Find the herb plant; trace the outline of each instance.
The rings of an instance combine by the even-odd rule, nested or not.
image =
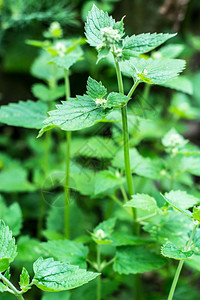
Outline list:
[[[193,176],[199,176],[200,154],[199,148],[178,133],[177,119],[173,120],[173,125],[166,125],[161,112],[157,121],[153,119],[153,108],[151,107],[147,120],[138,115],[136,103],[139,89],[144,86],[142,105],[143,113],[151,95],[150,88],[155,85],[176,89],[184,93],[191,93],[184,76],[179,74],[185,69],[185,61],[177,58],[181,51],[180,46],[162,45],[177,34],[163,33],[146,33],[129,36],[125,35],[124,18],[117,22],[105,12],[93,5],[88,14],[85,26],[86,42],[97,50],[97,63],[101,65],[104,61],[114,73],[117,91],[105,83],[90,75],[87,80],[86,91],[83,95],[71,96],[70,75],[76,72],[76,65],[84,66],[84,54],[85,40],[81,38],[64,39],[62,27],[55,21],[44,34],[45,41],[27,40],[28,44],[40,48],[41,52],[32,67],[32,74],[44,82],[33,84],[32,93],[39,100],[35,101],[30,100],[2,106],[0,110],[0,121],[8,125],[33,129],[39,129],[38,139],[28,139],[31,149],[35,151],[36,158],[25,163],[34,175],[31,183],[24,174],[22,189],[13,191],[40,194],[38,229],[38,240],[23,236],[18,238],[19,252],[18,256],[14,236],[19,236],[22,225],[22,216],[21,209],[17,202],[7,207],[3,198],[0,202],[2,210],[0,244],[0,291],[12,293],[18,300],[35,285],[43,291],[54,292],[70,290],[87,283],[86,289],[82,288],[62,294],[67,299],[110,299],[116,291],[121,299],[148,299],[148,292],[143,292],[143,273],[157,274],[168,283],[164,290],[165,298],[172,299],[184,264],[193,267],[195,262],[199,262],[200,249],[198,228],[200,220],[199,193],[193,186],[194,180]],[[23,264],[18,290],[10,281],[10,264],[14,261],[18,267]],[[143,156],[140,145],[147,137],[155,142],[155,149],[148,149],[149,157]],[[176,105],[179,100],[175,99],[170,108],[172,114],[183,117],[183,113]],[[21,256],[29,251],[28,244],[30,242],[34,259],[26,260]],[[195,116],[195,109],[191,108],[184,117]],[[14,174],[21,172],[18,164],[14,162]],[[13,223],[8,216],[13,214],[14,209],[17,212]],[[32,264],[34,272],[32,282],[29,275]],[[170,284],[166,273],[167,267],[171,272]],[[0,183],[0,189],[4,192],[10,192],[6,185],[2,188]],[[177,269],[170,259],[179,260]],[[35,169],[35,161],[41,164],[41,168]],[[85,205],[86,210],[84,215],[80,209]],[[86,271],[87,263],[93,271]],[[56,102],[65,95],[65,101]],[[101,133],[108,129],[106,136]],[[101,217],[98,219],[99,206]],[[8,179],[10,170],[8,162]],[[87,224],[89,218],[94,220]],[[80,225],[78,235],[76,228]],[[44,190],[49,191],[46,196]]]

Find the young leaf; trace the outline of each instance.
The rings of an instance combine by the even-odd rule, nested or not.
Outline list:
[[[85,95],[83,96],[77,96],[77,99],[73,99],[68,101],[62,101],[62,105],[56,105],[57,109],[49,112],[49,117],[43,122],[44,124],[43,128],[39,131],[39,137],[46,131],[51,129],[55,127],[59,127],[61,129],[66,131],[70,131],[79,130],[84,128],[89,127],[101,121],[109,112],[109,110],[102,107],[98,107],[95,102],[90,96]]]
[[[26,101],[20,101],[17,103],[11,103],[7,105],[1,106],[0,111],[0,122],[4,123],[11,126],[15,126],[34,129],[38,129],[42,128],[42,123],[45,119],[47,114],[47,105],[44,103],[40,101],[35,102],[30,100]]]
[[[87,81],[87,94],[93,99],[99,99],[97,98],[103,99],[101,98],[107,94],[107,89],[103,86],[101,82],[98,82],[90,77],[89,77]]]
[[[8,267],[10,263],[14,260],[17,254],[17,248],[15,244],[15,240],[12,236],[12,233],[2,220],[0,220],[0,272],[4,272]]]
[[[119,93],[113,92],[111,92],[108,96],[107,98],[107,102],[105,106],[106,107],[110,108],[115,107],[117,107],[115,108],[121,107],[121,106],[126,104],[130,98],[129,98],[125,95]]]
[[[34,263],[33,267],[35,275],[34,274],[33,282],[37,287],[44,291],[58,291],[69,290],[80,286],[96,278],[100,274],[91,272],[81,269],[77,266],[71,265],[67,263],[62,263],[58,261],[54,261],[53,258],[44,259],[41,257]]]
[[[103,12],[103,11],[98,9],[94,4],[91,10],[92,11],[89,11],[86,24],[85,25],[85,33],[87,40],[87,41],[90,45],[95,47],[102,44],[103,42],[101,30],[102,28],[113,27],[114,23],[115,23],[114,19],[110,16],[109,16],[107,12]]]
[[[141,54],[146,53],[154,49],[162,44],[169,39],[175,36],[177,34],[168,34],[158,33],[160,34],[154,33],[153,34],[147,33],[143,33],[138,35],[133,35],[130,37],[126,37],[123,42],[123,53],[125,57],[125,58],[129,58],[131,56],[135,56]]]
[[[116,257],[113,267],[115,271],[121,274],[134,274],[147,272],[161,267],[167,262],[162,257],[155,254],[151,252],[143,247],[128,246],[126,247],[121,247],[117,248]]]
[[[183,251],[177,248],[173,243],[169,242],[168,242],[163,246],[162,246],[161,250],[161,254],[166,257],[167,257],[179,260],[186,259],[192,256],[194,252],[192,251]]]
[[[96,174],[96,176],[94,188],[94,193],[95,195],[108,192],[107,193],[109,194],[109,191],[112,189],[117,189],[119,186],[120,185],[124,183],[124,178],[113,173],[112,171],[108,170],[102,170]]]
[[[51,256],[58,260],[62,262],[65,262],[73,265],[77,265],[82,268],[86,268],[86,259],[88,252],[88,248],[82,244],[74,241],[64,240],[59,240],[57,241],[49,241],[45,243],[42,243],[42,248],[44,249],[47,256]]]
[[[100,223],[94,230],[92,234],[92,236],[95,242],[99,244],[110,244],[112,242],[110,238],[114,228],[116,222],[116,218],[111,218],[107,220]]]
[[[26,287],[29,285],[30,277],[27,270],[25,270],[27,269],[23,267],[22,272],[20,275],[20,280],[19,284],[22,290],[26,292],[29,288],[30,287]]]
[[[173,190],[168,193],[165,193],[165,196],[173,205],[178,207],[184,210],[184,209],[188,209],[192,207],[200,202],[200,200],[194,196],[189,194],[184,191],[179,191],[181,190],[173,191]]]
[[[158,211],[158,207],[155,199],[152,197],[148,195],[144,194],[135,194],[137,195],[132,195],[131,200],[127,202],[124,206],[133,207],[137,208],[142,210],[155,212]]]

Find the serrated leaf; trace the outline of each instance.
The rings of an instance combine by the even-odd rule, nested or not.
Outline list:
[[[187,192],[179,190],[173,191],[175,190],[173,190],[168,193],[165,193],[165,196],[173,205],[178,207],[184,210],[184,209],[188,209],[192,207],[200,202],[200,200],[196,197],[187,193]]]
[[[115,272],[117,272],[121,274],[134,274],[147,272],[161,267],[165,264],[165,260],[160,256],[156,255],[143,247],[126,246],[128,247],[121,247],[117,248],[116,257],[113,267]]]
[[[158,33],[160,34],[154,33],[153,34],[147,33],[143,33],[138,35],[133,35],[130,37],[126,37],[123,42],[123,52],[126,56],[125,57],[126,59],[127,54],[131,54],[133,51],[132,55],[136,55],[146,53],[154,49],[162,44],[169,39],[175,36],[176,34],[168,34]]]
[[[43,123],[44,125],[42,129],[40,130],[39,135],[40,136],[46,131],[51,129],[55,127],[58,127],[63,130],[67,131],[71,131],[78,130],[89,127],[101,121],[109,112],[109,110],[102,107],[98,107],[95,102],[90,96],[85,95],[83,96],[77,96],[77,99],[73,99],[68,101],[62,101],[62,105],[56,105],[57,109],[49,112],[49,117]]]
[[[14,126],[27,128],[34,129],[39,129],[41,128],[43,124],[41,123],[45,120],[47,113],[48,108],[46,104],[40,101],[35,102],[30,100],[26,101],[20,101],[17,103],[11,103],[7,105],[1,106],[0,111],[0,122],[4,123],[10,126]]]
[[[106,107],[110,108],[114,107],[116,108],[121,107],[121,106],[126,104],[129,100],[131,98],[129,98],[125,95],[124,95],[120,93],[112,92],[108,95],[107,100],[107,102],[105,106]]]
[[[69,290],[80,286],[96,278],[100,274],[96,273],[87,271],[83,269],[79,269],[79,267],[71,265],[67,263],[62,263],[58,261],[54,261],[53,258],[44,259],[41,257],[34,263],[33,267],[35,275],[34,274],[33,282],[37,287],[44,291],[58,291]]]
[[[64,240],[59,240],[57,241],[49,241],[45,243],[42,243],[42,247],[45,251],[47,256],[52,257],[62,262],[64,262],[68,263],[72,265],[77,265],[82,268],[86,268],[86,259],[88,252],[88,248],[82,244],[74,241]]]
[[[42,84],[34,84],[32,87],[32,92],[34,95],[36,97],[41,100],[46,102],[53,101],[63,96],[64,96],[65,92],[65,86],[63,85],[58,86],[54,88],[49,89],[46,85]]]
[[[25,270],[27,269],[23,267],[22,271],[20,275],[20,280],[19,284],[21,288],[23,291],[27,291],[29,288],[30,287],[26,287],[29,285],[30,277],[27,270]]]
[[[167,257],[179,260],[186,259],[192,256],[194,252],[192,251],[183,251],[177,248],[173,243],[169,242],[166,243],[166,244],[162,246],[161,250],[161,254],[166,257]]]
[[[176,59],[158,59],[154,60],[150,58],[151,59],[144,60],[146,59],[130,58],[129,63],[125,62],[121,62],[120,65],[123,72],[142,82],[148,83],[151,84],[161,85],[168,81],[173,79],[175,78],[184,70],[185,66],[185,62],[184,60]]]
[[[82,51],[80,48],[79,50],[71,52],[63,56],[56,56],[52,58],[51,58],[50,62],[55,64],[59,67],[61,67],[65,69],[69,70],[69,68],[79,60],[81,59],[82,55]]]
[[[131,200],[124,204],[124,206],[130,207],[134,207],[139,209],[147,211],[154,212],[158,211],[158,207],[155,199],[152,197],[148,195],[144,194],[136,194],[131,196]]]
[[[101,28],[109,27],[113,27],[114,23],[115,23],[114,19],[110,16],[109,16],[107,12],[103,12],[103,11],[98,9],[94,4],[91,10],[90,10],[88,14],[87,19],[85,26],[85,33],[87,40],[87,41],[90,45],[95,47],[102,44],[102,39]]]
[[[12,233],[2,220],[0,220],[0,255],[1,267],[0,272],[2,272],[6,270],[8,266],[15,258],[17,254],[17,248],[15,244],[15,240],[12,236]]]
[[[101,82],[98,82],[90,77],[89,77],[87,81],[87,93],[92,99],[96,99],[100,98],[100,99],[107,94],[107,89],[103,86]]]

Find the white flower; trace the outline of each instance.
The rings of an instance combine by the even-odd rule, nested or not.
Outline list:
[[[113,29],[112,27],[104,27],[106,28],[101,28],[101,32],[103,41],[105,44],[111,45],[115,43],[115,42],[120,40],[121,37],[117,29]]]
[[[55,46],[55,47],[57,51],[60,56],[64,56],[66,49],[65,45],[61,42],[57,42]]]
[[[96,105],[101,106],[105,105],[107,102],[107,100],[105,99],[97,98],[95,101]]]
[[[98,229],[95,235],[98,240],[101,240],[105,238],[106,236],[105,232],[101,229]]]

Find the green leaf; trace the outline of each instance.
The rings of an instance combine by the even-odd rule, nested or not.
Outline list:
[[[23,267],[22,272],[20,275],[20,280],[19,284],[22,290],[26,292],[26,291],[30,288],[26,286],[28,286],[30,281],[30,277],[27,270],[25,270],[27,269]]]
[[[175,201],[171,201],[171,200],[166,197],[168,196],[162,195],[166,202],[168,203],[174,208],[185,215],[190,218],[192,218],[192,213],[188,210],[183,209],[178,205],[177,204]]]
[[[166,257],[167,257],[179,260],[186,259],[192,256],[194,252],[192,251],[183,251],[177,248],[173,243],[169,242],[168,242],[163,246],[162,246],[161,250],[161,254]]]
[[[184,210],[184,209],[188,209],[194,206],[194,205],[199,203],[200,201],[198,198],[192,195],[191,195],[184,191],[177,190],[175,191],[173,190],[168,193],[165,193],[165,196],[173,205],[178,207]]]
[[[140,176],[141,176],[152,179],[159,179],[160,177],[160,173],[161,169],[158,163],[155,161],[149,158],[145,158],[139,154],[139,152],[135,149],[130,149],[130,160],[131,168],[132,172]],[[124,164],[123,159],[124,155],[122,150],[121,150],[117,152],[112,161],[112,165],[117,168],[124,169]]]
[[[181,92],[186,93],[190,95],[194,94],[193,93],[193,88],[192,83],[190,79],[184,75],[180,75],[179,77],[175,78],[172,80],[166,82],[162,84],[159,85],[161,85],[168,88],[174,89]]]
[[[33,282],[37,287],[44,291],[58,291],[69,290],[80,286],[96,278],[100,274],[87,271],[83,269],[79,269],[79,267],[71,265],[67,263],[62,263],[58,261],[54,261],[53,258],[44,259],[41,257],[34,263],[33,267],[35,275],[34,274]]]
[[[4,220],[5,222],[9,227],[12,232],[13,235],[15,236],[19,234],[22,226],[22,214],[21,209],[18,203],[16,202],[12,204],[8,207],[6,205],[2,199],[0,199],[0,219]]]
[[[0,283],[0,292],[2,293],[6,291],[7,291],[7,287],[1,282]]]
[[[53,101],[59,98],[64,96],[65,94],[65,87],[66,86],[62,85],[49,89],[46,85],[42,84],[34,84],[32,87],[32,92],[34,95],[36,97],[41,100],[46,102]]]
[[[185,62],[184,60],[176,59],[158,59],[154,60],[150,58],[146,60],[144,59],[131,58],[128,64],[125,62],[121,62],[120,65],[123,72],[142,82],[153,84],[161,85],[166,82],[175,78],[184,70],[185,66]]]
[[[143,237],[134,236],[130,234],[122,232],[114,232],[112,235],[112,241],[115,247],[116,246],[120,246],[137,245],[142,245],[147,244],[151,241],[149,239],[141,238]]]
[[[115,23],[114,19],[110,16],[109,16],[107,12],[103,12],[103,11],[98,9],[94,4],[92,8],[89,12],[85,26],[85,33],[87,40],[87,41],[90,45],[95,47],[102,44],[103,43],[101,31],[101,28],[112,27],[113,27],[114,23]]]
[[[17,254],[17,248],[15,244],[15,240],[12,236],[12,233],[2,220],[0,220],[0,268],[1,266],[0,271],[1,272],[5,271],[8,267],[8,266],[15,258]]]
[[[56,292],[50,292],[52,293],[46,292],[45,294],[42,298],[42,300],[70,300],[71,295],[70,292],[66,291],[62,291],[58,293]]]
[[[49,241],[45,243],[42,243],[42,248],[44,249],[47,256],[52,257],[62,262],[65,262],[73,265],[77,265],[82,268],[86,268],[86,259],[88,252],[88,248],[82,244],[74,241],[64,240],[60,240],[56,241]]]
[[[137,195],[132,195],[131,200],[124,204],[124,206],[130,207],[134,207],[139,209],[147,211],[154,212],[158,211],[158,207],[155,199],[152,197],[148,195],[144,194],[135,194]]]
[[[40,129],[42,126],[42,122],[45,120],[47,112],[47,105],[44,103],[39,101],[35,102],[30,100],[26,101],[20,101],[17,103],[11,103],[7,105],[1,106],[0,111],[0,122],[4,123],[10,126],[14,126],[35,129]]]
[[[54,64],[49,64],[49,60],[51,59],[51,55],[45,51],[42,51],[40,56],[36,58],[34,62],[31,67],[31,74],[36,77],[44,80],[51,83],[64,77],[64,73],[63,69],[59,68]]]
[[[108,244],[112,242],[111,237],[112,232],[113,232],[116,221],[116,218],[111,218],[107,220],[102,222],[96,227],[95,228],[92,234],[92,236],[95,242],[99,244]]]
[[[125,56],[125,58],[129,58],[126,56],[136,55],[146,53],[154,49],[162,44],[169,39],[175,36],[176,34],[168,34],[158,33],[160,34],[154,33],[152,34],[148,33],[145,33],[137,35],[133,35],[130,37],[126,37],[123,42],[123,53]]]
[[[102,170],[96,174],[96,176],[94,188],[94,193],[95,195],[103,193],[107,193],[109,194],[111,189],[117,189],[119,186],[120,185],[124,183],[124,178],[119,175],[121,174],[115,173],[115,175],[112,171],[106,170]]]
[[[80,60],[82,55],[82,51],[81,49],[77,49],[77,51],[74,51],[67,54],[63,56],[56,56],[52,58],[51,58],[50,62],[54,63],[55,64],[59,67],[61,67],[65,69],[69,70],[69,68],[79,60]]]
[[[16,261],[24,264],[24,262],[31,262],[31,263],[39,257],[44,254],[44,250],[43,252],[42,249],[40,242],[38,240],[31,238],[28,236],[21,236],[18,238],[17,245],[18,253],[16,259]]]
[[[63,130],[67,131],[71,131],[78,130],[92,126],[97,123],[101,121],[109,112],[109,110],[102,107],[98,107],[94,101],[90,96],[85,95],[83,96],[77,96],[77,99],[72,99],[68,101],[62,101],[62,105],[56,105],[57,109],[49,112],[50,117],[45,120],[43,128],[39,131],[39,137],[46,131],[51,129],[55,127],[58,127]]]
[[[108,158],[106,159],[112,158],[115,153],[117,152],[117,148],[113,140],[109,138],[97,135],[92,137],[88,137],[87,140],[84,138],[79,138],[74,137],[71,142],[71,156],[74,157],[82,156],[87,157],[92,157],[101,159],[102,158]]]
[[[10,192],[20,192],[33,191],[36,189],[35,188],[27,179],[28,173],[27,175],[27,170],[26,170],[21,167],[13,166],[13,167],[3,170],[2,171],[0,174],[0,191],[3,192],[9,193]]]
[[[87,81],[87,94],[93,99],[98,99],[98,98],[102,99],[107,93],[107,89],[103,86],[101,82],[98,82],[90,77],[89,77]]]
[[[113,267],[115,271],[121,274],[134,274],[147,272],[161,267],[165,264],[165,260],[162,257],[155,254],[151,252],[143,247],[128,246],[126,247],[121,247],[117,248],[116,257]]]
[[[183,44],[171,44],[163,46],[157,51],[152,53],[152,56],[154,59],[159,58],[168,58],[172,59],[173,58],[177,58],[183,51],[185,47]]]
[[[200,206],[196,207],[193,207],[193,211],[192,215],[194,219],[200,222]]]
[[[122,93],[111,92],[108,96],[107,98],[107,102],[105,106],[106,107],[110,108],[114,107],[116,108],[121,107],[121,106],[126,104],[126,103],[131,99],[126,96],[127,95],[120,94]]]

